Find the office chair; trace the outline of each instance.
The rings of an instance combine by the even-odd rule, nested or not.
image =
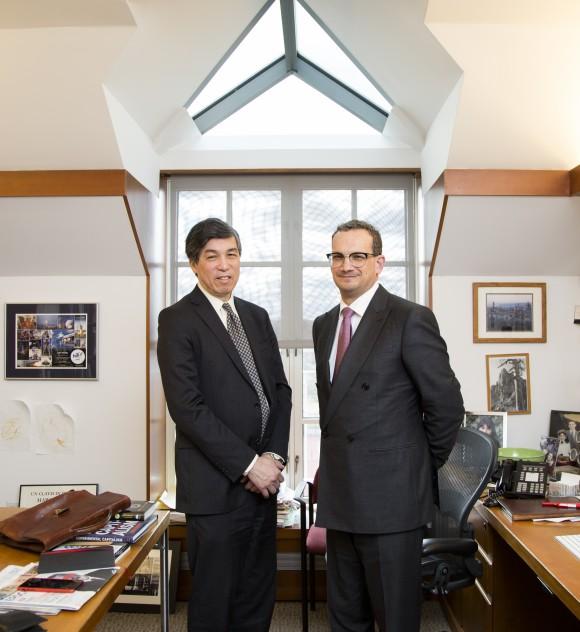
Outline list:
[[[497,454],[497,446],[489,435],[471,429],[460,428],[455,445],[446,463],[438,470],[438,505],[433,523],[429,526],[426,536],[423,540],[422,559],[422,586],[424,591],[437,595],[441,595],[473,584],[476,577],[482,576],[482,566],[480,561],[475,558],[477,547],[468,519],[470,512],[490,478],[496,462]]]
[[[301,536],[300,542],[301,558],[302,614],[303,632],[308,632],[308,601],[310,601],[310,609],[315,610],[316,597],[315,592],[316,577],[315,572],[315,555],[326,555],[326,528],[318,527],[314,524],[314,506],[317,502],[318,486],[318,469],[312,482],[306,480],[299,486],[295,497],[300,504],[300,514]],[[304,498],[306,490],[308,490],[307,498],[308,508],[308,522],[306,516],[306,502]],[[310,591],[310,598],[308,598],[308,584]]]

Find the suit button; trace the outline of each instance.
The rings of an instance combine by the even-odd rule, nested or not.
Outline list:
[[[327,430],[323,430],[321,431],[321,435],[323,438],[327,438],[328,436],[328,432]]]
[[[354,440],[354,436],[352,435],[347,435],[347,441],[349,442],[353,442]]]
[[[370,386],[368,383],[364,382],[361,386],[362,390],[367,391],[369,390]]]

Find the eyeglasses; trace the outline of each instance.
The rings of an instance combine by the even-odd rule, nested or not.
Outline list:
[[[369,256],[370,257],[375,257],[380,256],[370,253],[358,252],[354,252],[347,255],[337,252],[330,252],[326,256],[332,268],[339,267],[343,265],[347,257],[353,267],[359,268],[364,266]]]

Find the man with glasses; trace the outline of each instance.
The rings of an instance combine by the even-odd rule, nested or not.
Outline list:
[[[321,434],[317,526],[327,527],[327,556],[328,608],[332,632],[373,632],[375,620],[383,632],[418,632],[420,625],[421,594],[420,583],[421,545],[424,525],[432,519],[434,471],[444,463],[453,447],[464,413],[462,397],[433,313],[428,309],[391,294],[377,282],[385,264],[380,234],[372,225],[354,219],[339,226],[332,237],[332,252],[328,254],[333,279],[341,295],[341,304],[316,319],[313,328]]]

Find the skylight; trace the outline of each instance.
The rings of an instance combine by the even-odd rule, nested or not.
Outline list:
[[[315,133],[336,133],[358,134],[382,131],[392,106],[360,68],[328,33],[303,0],[269,0],[245,36],[210,76],[205,85],[186,108],[203,134],[219,126],[215,131],[215,135]],[[311,104],[311,123],[305,123],[308,116],[302,117],[301,129],[310,128],[312,132],[280,131],[295,127],[292,122],[283,120],[297,117],[299,109],[304,110],[302,100]],[[272,131],[270,121],[278,120],[277,131]],[[312,88],[319,93],[314,98]],[[262,131],[257,131],[261,123]]]
[[[206,136],[275,135],[335,135],[339,134],[354,135],[377,135],[376,131],[325,96],[308,85],[295,76],[291,75],[233,114],[208,132]]]

